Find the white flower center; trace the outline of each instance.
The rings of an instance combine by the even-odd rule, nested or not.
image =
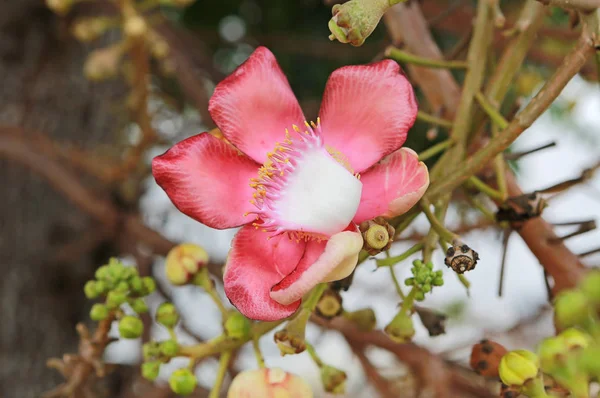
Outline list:
[[[289,137],[284,143],[277,145],[275,151],[269,154],[269,159],[259,172],[259,178],[252,180],[251,184],[257,191],[253,202],[259,210],[255,213],[262,222],[254,225],[267,231],[280,232],[300,232],[301,237],[303,233],[330,236],[345,229],[354,217],[358,208],[362,191],[362,184],[359,179],[338,160],[338,156],[332,156],[325,147],[321,138],[320,125],[311,127],[307,124],[308,130],[302,132],[296,127],[298,134],[293,142]]]

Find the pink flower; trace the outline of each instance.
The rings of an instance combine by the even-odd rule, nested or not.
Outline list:
[[[224,275],[225,292],[234,306],[248,318],[259,320],[278,320],[289,316],[297,310],[303,296],[318,283],[343,279],[354,270],[363,241],[356,224],[379,216],[392,217],[406,212],[422,197],[429,183],[427,168],[410,149],[400,148],[416,118],[417,106],[413,90],[395,62],[387,60],[364,66],[347,66],[334,71],[327,84],[317,124],[308,124],[286,79],[270,50],[260,47],[228,77],[218,84],[209,104],[210,113],[226,140],[204,133],[188,138],[153,160],[152,166],[154,177],[180,211],[212,228],[223,229],[243,226],[233,240]]]

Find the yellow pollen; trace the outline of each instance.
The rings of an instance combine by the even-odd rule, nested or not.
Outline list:
[[[327,152],[331,155],[334,160],[335,160],[344,167],[352,174],[356,176],[347,158],[339,151],[338,151],[332,147],[326,145]]]

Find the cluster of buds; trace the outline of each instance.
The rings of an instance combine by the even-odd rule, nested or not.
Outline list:
[[[277,397],[312,398],[313,393],[309,385],[300,377],[296,375],[288,373],[278,368],[263,368],[263,369],[243,371],[238,374],[233,380],[228,391],[227,398],[254,398]]]
[[[363,250],[373,256],[383,251],[388,250],[391,246],[395,232],[395,229],[382,217],[377,217],[375,219],[363,222],[358,226],[363,236]]]
[[[578,326],[586,329],[594,326],[594,322],[597,318],[596,314],[600,313],[600,271],[594,270],[589,273],[577,288],[565,290],[558,294],[554,300],[555,320],[556,325],[559,329]]]
[[[423,301],[425,297],[425,294],[431,292],[434,286],[442,286],[444,282],[443,279],[443,274],[442,270],[434,271],[432,262],[424,263],[420,260],[414,260],[411,270],[413,277],[407,278],[404,282],[406,286],[410,286],[415,290],[414,295],[414,299],[418,301]]]
[[[140,277],[136,268],[125,266],[119,260],[112,258],[109,263],[98,268],[95,274],[95,279],[87,282],[84,287],[85,296],[90,299],[103,298],[105,302],[94,304],[90,312],[91,319],[95,321],[101,321],[113,316],[119,319],[119,330],[122,338],[139,338],[143,332],[143,325],[138,316],[130,315],[125,316],[120,306],[127,303],[137,315],[147,312],[148,308],[143,298],[154,292],[156,285],[152,277]]]

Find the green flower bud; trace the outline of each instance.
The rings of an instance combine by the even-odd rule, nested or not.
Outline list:
[[[418,292],[417,290],[414,297],[416,301],[423,301],[425,299],[425,295],[423,291],[419,290]]]
[[[405,279],[405,281],[404,282],[406,286],[413,286],[415,283],[415,278],[413,277],[412,277]]]
[[[546,373],[552,373],[563,364],[564,358],[568,350],[564,340],[558,337],[550,337],[541,341],[537,350],[539,357],[542,371]]]
[[[109,308],[113,309],[117,308],[126,301],[127,297],[124,293],[111,290],[113,291],[109,291],[106,299],[106,303]]]
[[[96,293],[98,296],[104,294],[108,291],[108,287],[106,283],[104,281],[100,280],[101,281],[96,281],[95,284]]]
[[[417,259],[412,262],[413,266],[417,267],[418,268],[423,266],[424,265],[422,261],[423,260]]]
[[[503,383],[509,386],[522,386],[527,381],[536,377],[539,370],[539,358],[533,353],[526,350],[516,350],[508,353],[502,357],[499,367],[499,374]]]
[[[574,328],[570,328],[565,330],[558,335],[558,338],[562,340],[566,346],[568,350],[571,350],[581,348],[585,348],[589,346],[592,341],[592,337],[578,329]]]
[[[578,358],[578,364],[585,373],[592,375],[599,379],[600,375],[600,345],[593,345],[586,349],[581,352]]]
[[[139,276],[138,272],[136,268],[132,266],[124,266],[123,269],[123,276],[122,274],[123,279],[129,279],[135,276]]]
[[[186,368],[174,370],[169,379],[169,385],[172,391],[177,394],[182,395],[188,395],[192,393],[196,387],[197,381],[195,377],[191,371]]]
[[[156,284],[153,278],[151,277],[144,277],[143,276],[142,281],[144,285],[144,295],[148,295],[152,293],[156,290]]]
[[[321,378],[324,389],[327,392],[335,394],[345,394],[345,385],[347,377],[345,372],[334,367],[327,365],[323,365],[321,368]]]
[[[98,297],[99,293],[97,291],[96,286],[96,282],[94,281],[88,281],[84,286],[84,292],[85,296],[89,299],[93,299],[97,297]]]
[[[142,376],[146,379],[150,381],[154,381],[158,377],[160,368],[161,362],[157,361],[154,361],[150,362],[146,362],[142,364],[141,369]]]
[[[433,262],[428,262],[425,264],[426,266],[429,270],[433,270],[434,264],[433,266]]]
[[[123,278],[124,274],[125,274],[124,265],[120,263],[117,259],[113,258],[112,257],[109,261],[108,268],[108,276],[117,281]]]
[[[179,344],[174,340],[167,340],[160,343],[160,350],[162,354],[168,357],[173,357],[177,355],[179,351]]]
[[[178,323],[179,319],[179,314],[175,306],[172,303],[166,302],[160,305],[157,309],[155,316],[156,322],[168,328],[173,328]]]
[[[125,316],[120,319],[118,326],[118,329],[121,337],[128,339],[132,339],[139,338],[142,334],[144,329],[142,320],[135,316]]]
[[[114,289],[116,291],[122,293],[127,293],[129,290],[129,284],[126,282],[122,281],[118,283]]]
[[[348,319],[354,323],[360,331],[366,332],[371,331],[376,327],[376,316],[372,308],[366,308],[351,312],[344,312],[343,315],[346,319]]]
[[[144,300],[145,299],[137,298],[139,299],[134,299],[130,304],[133,310],[134,311],[138,314],[146,313],[149,310],[147,305]]]
[[[570,290],[566,290],[558,294],[554,301],[555,319],[559,327],[564,328],[583,324],[589,319],[590,311],[590,306],[584,293],[579,290],[572,289]]]
[[[151,359],[157,357],[161,354],[160,345],[160,343],[156,342],[148,342],[143,345],[143,356],[145,360]]]
[[[415,333],[412,320],[410,315],[406,314],[404,311],[400,311],[393,319],[384,329],[385,333],[393,340],[400,343],[405,343],[411,340]]]
[[[423,293],[428,293],[430,292],[432,288],[430,284],[429,283],[425,283],[422,287],[421,290],[422,288]]]
[[[249,336],[251,329],[251,324],[249,320],[243,315],[236,311],[230,313],[227,318],[224,325],[225,332],[229,337],[237,339],[243,339]]]
[[[134,276],[129,280],[129,284],[130,286],[132,291],[138,294],[143,293],[144,291],[144,284],[142,280],[143,279],[138,276]]]
[[[596,305],[600,305],[600,271],[594,270],[589,272],[581,283],[580,288],[581,290],[591,303]]]
[[[354,46],[361,46],[367,38],[374,30],[377,26],[381,18],[390,6],[390,0],[378,0],[368,1],[352,0],[342,4],[333,5],[332,13],[333,17],[329,22],[328,26],[332,34],[329,36],[330,40],[337,40],[343,43],[349,43]]]
[[[200,246],[190,243],[185,243],[176,246],[170,250],[166,258],[166,271],[167,279],[174,285],[183,285],[189,283],[197,272],[207,265],[209,258],[207,252]]]
[[[109,315],[109,311],[107,307],[105,305],[97,303],[93,305],[90,311],[90,318],[94,321],[100,321],[106,319]]]
[[[444,283],[444,281],[442,277],[437,277],[437,276],[433,279],[432,284],[435,286],[442,286]]]
[[[103,280],[107,279],[109,275],[108,268],[110,268],[106,265],[103,265],[96,270],[95,274],[95,278],[98,280]]]

